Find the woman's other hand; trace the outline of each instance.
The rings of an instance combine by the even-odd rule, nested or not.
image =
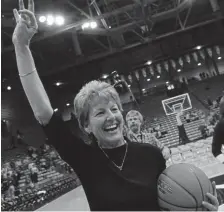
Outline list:
[[[217,197],[216,186],[215,182],[212,182],[213,192],[213,194],[209,193],[206,194],[206,196],[208,200],[209,201],[203,201],[203,203],[202,203],[205,208],[209,211],[218,211],[219,203]]]

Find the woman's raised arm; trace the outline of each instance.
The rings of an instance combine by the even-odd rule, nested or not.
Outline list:
[[[30,41],[33,36],[36,32],[38,27],[36,19],[34,15],[34,4],[33,0],[29,0],[28,9],[25,10],[23,0],[19,0],[19,13],[15,8],[13,11],[16,22],[16,26],[13,35],[12,40],[15,47],[15,50],[17,65],[21,82],[26,95],[36,118],[42,125],[46,125],[50,120],[53,114],[53,109],[50,102],[46,92],[37,72],[33,58],[31,52],[29,48]]]

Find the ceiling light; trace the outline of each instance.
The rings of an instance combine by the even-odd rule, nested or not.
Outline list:
[[[198,66],[201,66],[201,63],[198,63]]]
[[[129,89],[131,86],[132,85],[128,85]]]
[[[70,103],[67,103],[66,106],[70,106]]]
[[[165,83],[168,84],[170,82],[168,81]]]
[[[150,60],[146,62],[147,65],[151,65],[152,63],[152,61]]]
[[[93,22],[90,22],[90,27],[93,29],[97,27],[97,23],[95,21],[91,21]]]
[[[142,89],[142,91],[145,91],[145,89]]]
[[[87,28],[89,28],[90,24],[91,23],[87,22],[83,24],[82,27],[83,30]]]
[[[46,21],[46,17],[44,16],[40,16],[39,19],[40,22],[42,23]]]
[[[105,79],[109,76],[105,74],[101,77],[104,79]]]
[[[58,82],[57,81],[56,86],[60,86],[61,84],[62,83]]]
[[[150,78],[148,78],[147,81],[150,81]]]
[[[218,57],[218,60],[222,59],[222,57]]]
[[[196,49],[200,50],[202,47],[203,46],[197,46]]]
[[[178,69],[177,72],[181,72],[181,69]]]
[[[161,77],[158,75],[157,78],[158,79]]]
[[[7,86],[7,90],[11,90],[11,86]]]
[[[58,108],[56,108],[55,107],[54,112],[57,112],[58,110]]]
[[[111,28],[111,26],[108,27]]]
[[[61,16],[57,16],[55,19],[55,23],[58,25],[63,25],[64,23],[64,18]]]
[[[52,15],[48,15],[47,18],[47,24],[49,25],[53,25],[54,21],[54,17]]]

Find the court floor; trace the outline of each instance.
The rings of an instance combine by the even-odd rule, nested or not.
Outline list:
[[[80,186],[75,189],[63,195],[57,199],[53,201],[38,209],[37,211],[89,211],[89,206],[82,186]]]
[[[84,192],[82,186],[80,186],[75,189],[69,192],[50,203],[48,204],[47,204],[41,208],[40,208],[36,211],[89,211],[89,208],[87,200]],[[222,205],[219,207],[219,211],[224,211],[224,205]]]

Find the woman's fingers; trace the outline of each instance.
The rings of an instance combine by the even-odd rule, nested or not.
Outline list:
[[[25,15],[29,18],[30,22],[30,27],[35,28],[37,29],[38,25],[37,24],[36,17],[35,19],[34,13],[26,9],[19,11],[21,14]]]
[[[25,8],[23,0],[19,0],[19,10],[24,10]],[[27,20],[27,16],[22,14],[21,15],[22,19]]]
[[[202,203],[204,207],[211,211],[217,211],[219,206],[219,203],[217,197],[209,193],[207,193],[206,196],[208,200],[209,201],[203,201]]]
[[[213,205],[207,202],[204,202],[202,203],[204,207],[210,211],[217,211],[217,207],[216,207]]]
[[[216,184],[214,180],[212,183],[213,190],[213,194],[216,198],[217,197]]]
[[[28,5],[28,10],[34,13],[34,1],[33,0],[29,0]]]
[[[219,203],[217,197],[209,193],[207,193],[206,196],[210,201],[212,205],[220,206],[219,205]]]
[[[17,24],[19,22],[20,18],[20,16],[17,10],[18,9],[13,9],[14,18],[15,18]]]
[[[23,0],[19,0],[19,10],[24,10],[25,8]]]

